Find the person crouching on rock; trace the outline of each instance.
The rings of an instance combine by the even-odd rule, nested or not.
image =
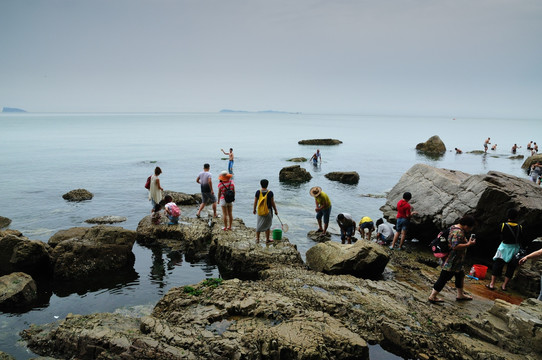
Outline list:
[[[165,203],[164,207],[165,209],[166,215],[170,221],[167,225],[174,225],[178,224],[179,219],[180,215],[180,210],[176,204],[172,201],[172,197],[170,195],[166,195],[163,201]]]
[[[375,228],[373,220],[369,217],[366,216],[361,219],[359,223],[358,230],[360,234],[362,239],[366,238],[369,241],[371,241],[372,232],[376,229]],[[366,235],[365,230],[366,229],[368,230],[367,235]]]
[[[457,290],[457,294],[456,301],[466,301],[474,299],[464,294],[464,281],[465,273],[463,269],[465,262],[466,253],[468,247],[475,245],[474,233],[467,241],[467,234],[473,230],[475,223],[474,217],[467,215],[460,219],[458,224],[452,225],[448,239],[448,241],[451,245],[451,251],[444,264],[442,270],[438,279],[434,285],[428,301],[432,303],[437,303],[445,301],[437,297],[449,280],[455,276],[455,286]]]
[[[351,238],[354,233],[355,235],[355,228],[356,224],[351,215],[347,213],[341,213],[337,216],[336,220],[340,228],[341,240],[342,244],[345,244],[345,240],[349,244],[351,244]]]
[[[316,186],[310,189],[310,195],[314,197],[316,206],[315,210],[317,214],[316,213],[316,217],[318,224],[318,228],[317,232],[322,232],[322,235],[326,235],[332,206],[329,198],[327,194],[322,191],[321,187]],[[322,228],[322,217],[324,225]]]

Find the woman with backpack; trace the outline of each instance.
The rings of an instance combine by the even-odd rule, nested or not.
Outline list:
[[[232,229],[233,215],[232,216],[233,203],[235,199],[235,184],[231,179],[233,175],[228,173],[227,171],[222,171],[218,177],[219,181],[218,188],[218,197],[220,205],[222,209],[223,216],[224,222],[224,226],[222,230],[226,231]]]
[[[463,269],[465,262],[467,248],[475,244],[474,233],[468,240],[466,235],[473,230],[475,223],[474,217],[467,215],[460,219],[459,224],[451,225],[448,241],[451,245],[451,250],[443,266],[442,270],[438,279],[434,285],[428,301],[432,303],[439,303],[445,301],[437,297],[448,281],[455,277],[455,285],[457,292],[456,301],[466,301],[474,299],[464,294],[464,289],[463,291],[465,273]]]
[[[501,287],[501,291],[507,291],[507,286],[514,273],[517,266],[519,258],[515,258],[521,248],[526,248],[526,244],[522,243],[524,242],[522,227],[516,222],[519,214],[517,209],[508,209],[507,218],[507,222],[503,223],[501,227],[500,241],[501,242],[493,259],[494,261],[492,269],[492,274],[490,283],[485,286],[489,289],[494,291],[496,278],[501,276],[504,266],[507,265],[504,281]]]
[[[260,233],[265,230],[266,240],[267,243],[271,242],[270,237],[270,230],[272,223],[273,214],[272,209],[278,216],[278,212],[275,204],[273,192],[267,189],[269,182],[266,178],[260,181],[261,189],[256,191],[254,200],[253,213],[257,215],[256,238],[258,244],[260,241]]]

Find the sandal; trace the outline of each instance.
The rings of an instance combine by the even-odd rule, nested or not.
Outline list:
[[[501,286],[501,290],[505,292],[509,291],[505,288]]]
[[[456,301],[472,301],[473,299],[474,298],[467,296],[463,296],[465,297],[457,298],[456,297]]]
[[[485,287],[490,290],[492,291],[495,290],[495,287],[490,286],[490,284],[486,284]]]
[[[428,298],[428,301],[433,304],[443,303],[444,301],[443,299],[437,298],[434,299]]]

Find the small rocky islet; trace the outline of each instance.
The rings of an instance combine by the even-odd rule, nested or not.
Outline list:
[[[488,292],[483,281],[466,279],[465,289],[476,297],[473,302],[456,304],[453,284],[449,283],[441,294],[446,300],[443,305],[429,305],[427,296],[440,271],[432,254],[412,249],[398,253],[360,239],[352,245],[341,245],[324,239],[308,251],[306,264],[294,245],[287,238],[268,244],[255,244],[254,229],[245,226],[241,219],[235,219],[232,232],[223,232],[213,219],[182,218],[179,226],[152,225],[149,215],[140,221],[136,232],[116,227],[99,225],[91,228],[73,228],[56,234],[42,248],[15,230],[0,231],[0,248],[12,250],[2,252],[0,264],[6,261],[10,266],[0,267],[2,278],[22,269],[34,273],[45,266],[54,279],[68,279],[58,262],[84,268],[78,280],[110,272],[107,262],[116,262],[116,253],[129,253],[135,241],[144,246],[162,245],[193,257],[210,256],[218,265],[224,279],[208,279],[192,286],[172,288],[157,304],[150,315],[139,316],[105,313],[86,315],[69,314],[64,320],[44,325],[33,325],[21,334],[34,353],[53,358],[214,359],[369,359],[368,344],[378,343],[386,349],[403,357],[423,359],[542,359],[542,308],[539,301],[524,297],[536,295],[542,261],[532,261],[521,267],[512,283],[518,293]],[[382,209],[384,216],[393,222],[396,198],[407,188],[412,192],[423,189],[424,197],[413,198],[413,205],[420,214],[413,220],[416,233],[423,234],[450,225],[467,211],[484,220],[479,234],[491,237],[502,218],[501,213],[511,206],[519,207],[527,229],[541,217],[542,190],[525,180],[493,171],[485,175],[472,175],[418,164],[411,168],[390,192]],[[103,257],[98,248],[115,255],[98,264],[91,257]],[[192,201],[193,196],[180,193],[175,202]],[[119,268],[134,267],[129,254]],[[90,255],[83,262],[80,255],[85,248]],[[41,259],[33,269],[29,260]]]

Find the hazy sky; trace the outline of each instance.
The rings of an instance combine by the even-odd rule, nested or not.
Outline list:
[[[17,107],[33,112],[134,112],[217,111],[224,108],[256,111],[269,109],[309,113],[348,113],[542,118],[542,0],[528,0],[207,0],[0,0],[0,106]]]

